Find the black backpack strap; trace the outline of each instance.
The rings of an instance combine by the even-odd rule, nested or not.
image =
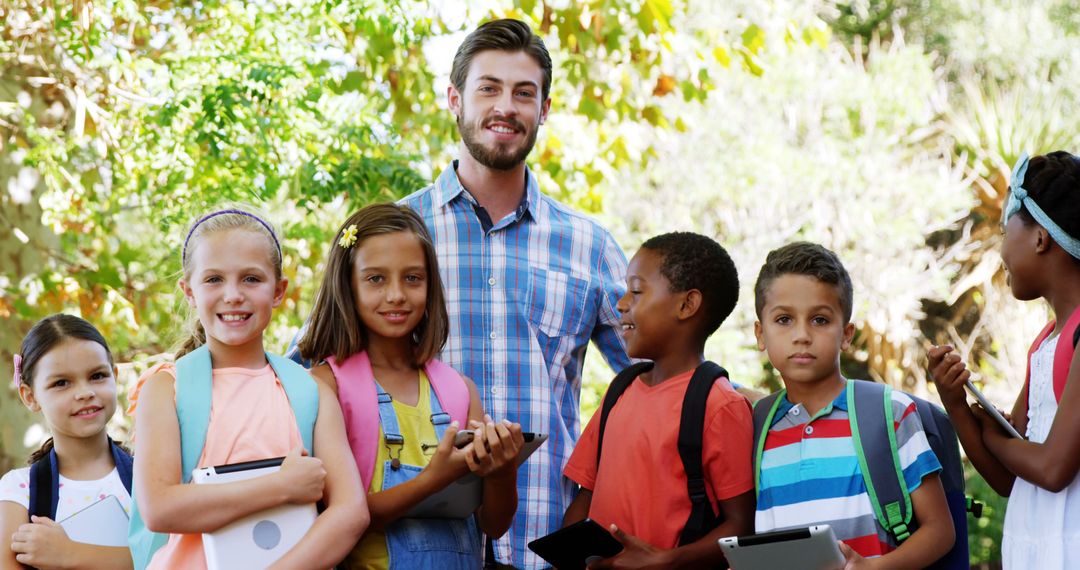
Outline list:
[[[1078,326],[1074,332],[1073,339],[1073,344],[1074,350],[1078,345],[1079,342],[1080,344],[1080,326]]]
[[[687,477],[687,490],[691,505],[691,511],[680,535],[679,545],[688,545],[703,537],[721,522],[721,516],[714,510],[706,492],[706,486],[702,463],[703,445],[703,434],[708,396],[716,379],[721,376],[728,377],[727,371],[710,360],[699,365],[692,376],[683,399],[678,440],[678,449]]]
[[[639,375],[652,369],[654,363],[650,361],[643,361],[632,364],[618,373],[609,386],[602,404],[597,445],[596,461],[599,468],[606,425],[609,414],[618,400],[628,387]]]
[[[32,464],[30,468],[29,479],[29,497],[28,516],[34,516],[47,517],[54,520],[58,504],[59,472],[55,449],[50,449],[49,453]]]

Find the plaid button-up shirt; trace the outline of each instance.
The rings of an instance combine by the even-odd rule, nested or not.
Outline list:
[[[558,529],[572,496],[573,484],[561,473],[580,435],[579,409],[583,360],[590,340],[594,341],[612,368],[619,370],[629,364],[619,330],[616,303],[625,290],[626,258],[607,230],[593,220],[542,194],[531,171],[526,172],[526,197],[518,208],[486,229],[477,213],[475,199],[462,187],[453,164],[432,185],[401,200],[424,218],[435,244],[445,289],[451,334],[440,358],[476,382],[485,410],[497,420],[504,418],[521,423],[523,431],[549,434],[549,438],[522,467],[518,475],[519,504],[512,528],[495,545],[497,559],[526,569],[547,566],[527,548],[527,542]]]

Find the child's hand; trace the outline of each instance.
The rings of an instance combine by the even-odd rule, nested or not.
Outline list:
[[[496,424],[490,416],[485,414],[484,423],[476,422],[470,422],[470,426],[475,430],[475,437],[466,459],[470,470],[480,477],[485,477],[494,473],[502,473],[508,470],[517,470],[517,456],[524,444],[524,440],[520,424],[510,422],[504,419]]]
[[[980,425],[984,441],[988,437],[1011,437],[999,423],[979,404],[975,403],[970,406],[973,414]],[[998,410],[1006,420],[1013,424],[1011,415]]]
[[[863,557],[842,541],[837,540],[838,544],[842,554],[844,555],[845,561],[844,570],[851,570],[872,569],[875,565],[874,561],[879,559],[868,559]]]
[[[444,487],[467,473],[466,456],[468,451],[474,443],[470,443],[459,449],[454,446],[454,441],[459,430],[459,424],[455,421],[450,424],[439,443],[435,453],[424,470],[430,477],[434,477],[440,487]]]
[[[11,548],[16,554],[16,560],[22,564],[43,570],[70,567],[72,561],[67,559],[67,554],[71,553],[71,541],[64,530],[59,524],[47,517],[31,516],[31,523],[22,524],[12,536]]]
[[[277,473],[290,503],[299,504],[308,504],[316,502],[322,499],[326,475],[326,471],[320,459],[308,456],[308,452],[299,445],[287,454],[280,469]]]
[[[623,544],[624,549],[618,554],[612,557],[587,564],[589,570],[614,569],[665,569],[671,567],[671,562],[668,558],[669,551],[658,548],[636,537],[625,533],[612,523],[610,530],[617,540]]]
[[[966,405],[965,383],[970,377],[971,373],[958,355],[953,353],[954,347],[947,345],[933,347],[928,351],[929,369],[930,376],[937,388],[943,404],[948,408]]]

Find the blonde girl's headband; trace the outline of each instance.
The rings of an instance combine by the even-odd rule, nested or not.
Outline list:
[[[1074,258],[1080,259],[1080,241],[1067,233],[1047,215],[1029,194],[1023,185],[1029,163],[1029,155],[1025,152],[1014,167],[1010,180],[1009,193],[1003,213],[1002,222],[1006,222],[1019,211],[1022,205],[1029,212],[1034,220],[1048,232],[1055,242]]]
[[[200,225],[208,220],[222,215],[233,214],[245,216],[253,219],[263,226],[271,236],[274,242],[280,258],[282,256],[281,247],[278,238],[270,225],[265,221],[259,217],[251,213],[242,210],[234,209],[225,209],[210,213],[200,218],[193,224],[186,237],[182,251],[182,260],[186,259],[186,251],[189,242],[194,232]]]

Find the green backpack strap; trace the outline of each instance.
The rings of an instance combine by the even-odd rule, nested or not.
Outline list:
[[[783,389],[755,402],[753,408],[754,439],[755,443],[754,452],[754,476],[755,495],[757,499],[761,488],[761,463],[767,434],[784,395],[787,391]]]
[[[317,419],[319,407],[319,399],[317,386],[307,370],[292,360],[278,355],[267,354],[267,358],[284,388],[291,407],[305,447],[309,454],[314,455],[313,441],[315,424]]]
[[[877,520],[895,539],[899,545],[913,533],[910,492],[903,475],[896,438],[892,400],[892,388],[884,384],[859,380],[848,380],[847,397],[849,419],[853,442],[865,483]]]

